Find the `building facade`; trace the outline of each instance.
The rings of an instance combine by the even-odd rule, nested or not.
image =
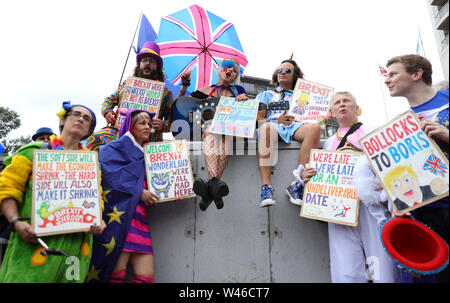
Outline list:
[[[434,33],[438,49],[440,56],[441,63],[445,78],[445,80],[449,80],[449,0],[428,0],[428,7],[431,18]]]

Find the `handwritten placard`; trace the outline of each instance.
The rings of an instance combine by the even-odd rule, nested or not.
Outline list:
[[[390,121],[386,124],[368,134],[359,141],[373,169],[394,207],[398,211],[409,211],[433,202],[449,195],[448,175],[449,163],[438,145],[420,129],[419,120],[413,111],[409,110]]]
[[[33,197],[31,222],[34,230],[38,236],[78,232],[87,230],[94,224],[101,225],[101,196],[98,157],[96,152],[88,151],[66,151],[44,150],[35,150],[33,161]]]
[[[164,83],[147,79],[129,76],[127,79],[123,90],[121,93],[121,101],[118,108],[133,109],[146,110],[146,111],[158,114],[164,90]],[[125,117],[124,116],[118,115],[115,126],[119,129]]]
[[[307,123],[315,123],[324,119],[327,114],[329,106],[334,90],[334,88],[314,82],[299,78],[296,83],[294,91],[291,99],[290,108],[288,114],[293,115],[296,121],[299,121]]]
[[[148,189],[159,196],[160,200],[157,202],[163,202],[167,201],[184,199],[196,196],[193,190],[193,175],[189,155],[189,148],[186,140],[174,140],[171,141],[151,143],[144,145],[147,182]]]
[[[310,162],[310,166],[317,170],[317,174],[311,178],[305,187],[300,216],[312,219],[351,226],[357,226],[359,207],[359,201],[354,186],[353,177],[354,169],[357,161],[362,154],[357,152],[347,151],[331,151],[315,149],[311,151]]]
[[[219,103],[216,108],[214,118],[211,124],[210,131],[211,133],[248,138],[253,138],[256,126],[256,121],[259,103],[259,100],[253,100],[237,101],[233,98],[229,97],[221,97]]]

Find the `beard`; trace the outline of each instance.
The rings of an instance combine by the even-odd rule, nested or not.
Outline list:
[[[159,76],[159,74],[157,70],[143,69],[145,70],[139,69],[141,68],[136,68],[135,76],[138,77],[147,79],[152,80],[158,80]],[[143,72],[145,71],[146,73]],[[151,73],[148,73],[149,72]]]

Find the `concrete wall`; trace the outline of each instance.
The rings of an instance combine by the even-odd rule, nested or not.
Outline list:
[[[293,143],[288,146],[280,144],[278,162],[273,171],[272,179],[275,190],[276,205],[266,208],[259,208],[260,194],[260,178],[255,151],[255,142],[250,140],[249,147],[237,146],[234,155],[230,156],[229,162],[222,178],[230,187],[230,194],[224,198],[224,209],[218,210],[213,202],[205,212],[201,211],[198,206],[201,197],[161,203],[149,210],[148,215],[154,250],[155,270],[155,282],[187,283],[230,282],[248,282],[253,283],[276,282],[330,282],[328,236],[326,223],[299,217],[300,208],[290,203],[285,192],[293,177],[292,172],[297,166],[299,144]],[[208,179],[203,157],[199,150],[199,141],[191,144],[194,155],[191,156],[191,162],[196,178]]]

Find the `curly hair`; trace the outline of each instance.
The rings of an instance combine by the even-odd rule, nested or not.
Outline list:
[[[139,68],[142,57],[141,60],[138,61],[133,73],[133,76],[136,77],[147,78],[151,80],[156,80],[162,82],[166,81],[165,80],[164,73],[162,66],[159,61],[155,61],[157,62],[157,70],[152,72],[149,77],[144,77],[141,69]]]
[[[287,62],[288,63],[292,64],[294,66],[294,70],[293,81],[291,89],[293,89],[295,88],[296,80],[299,78],[304,78],[304,75],[300,68],[294,60],[288,59],[287,60],[283,60],[280,64],[280,65]],[[278,68],[277,68],[272,75],[271,84],[276,87],[280,86],[279,85],[277,76],[278,74],[277,72]]]

